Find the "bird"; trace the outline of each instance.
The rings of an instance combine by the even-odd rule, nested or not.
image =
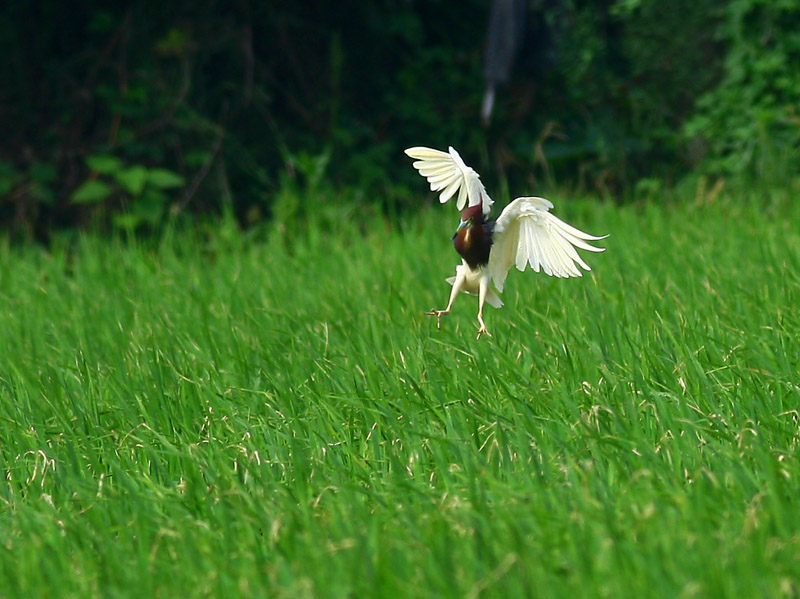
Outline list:
[[[441,310],[432,310],[425,313],[437,317],[437,328],[441,328],[441,319],[450,312],[459,291],[478,296],[478,340],[483,335],[491,336],[483,317],[484,306],[487,302],[495,308],[503,307],[503,302],[498,294],[503,291],[508,272],[513,265],[520,271],[525,271],[527,267],[551,276],[563,278],[583,276],[581,270],[588,271],[592,270],[575,249],[601,253],[606,249],[594,246],[586,242],[603,240],[609,235],[593,236],[567,224],[550,212],[554,206],[549,200],[539,197],[519,197],[510,202],[495,220],[488,219],[493,203],[477,172],[465,164],[459,153],[450,145],[447,152],[426,147],[417,146],[406,149],[404,153],[414,160],[412,165],[430,184],[431,191],[440,192],[439,201],[444,204],[455,197],[457,209],[461,211],[460,222],[452,239],[455,249],[461,257],[461,264],[457,265],[455,276],[445,279],[452,287],[447,306]]]

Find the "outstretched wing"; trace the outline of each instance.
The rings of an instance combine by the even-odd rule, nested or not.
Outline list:
[[[549,200],[536,197],[522,197],[516,199],[506,207],[495,222],[493,240],[488,266],[490,276],[498,290],[502,291],[507,274],[513,264],[523,272],[528,265],[536,272],[543,270],[548,275],[565,278],[583,276],[578,266],[587,271],[592,270],[577,253],[576,248],[594,252],[601,252],[605,250],[586,243],[606,238],[589,235],[565,223],[549,212],[553,205]]]
[[[493,202],[484,187],[477,172],[465,164],[456,150],[452,146],[445,152],[425,147],[413,147],[405,150],[406,155],[416,160],[412,165],[429,181],[432,191],[436,192],[441,191],[440,202],[445,203],[458,193],[456,203],[459,210],[481,204],[484,215],[489,213]]]

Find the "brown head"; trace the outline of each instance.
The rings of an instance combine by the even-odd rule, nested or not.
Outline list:
[[[482,214],[482,204],[478,204],[467,208],[462,211],[461,220],[463,222],[469,222],[470,219],[474,218],[474,223],[479,223],[483,221]]]

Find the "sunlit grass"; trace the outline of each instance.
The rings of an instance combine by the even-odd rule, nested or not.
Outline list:
[[[155,247],[85,238],[56,243],[52,250],[0,247],[0,455],[4,477],[0,490],[0,597],[575,597],[796,597],[800,591],[800,469],[798,465],[800,390],[800,207],[780,203],[765,212],[737,197],[708,206],[626,206],[561,201],[557,213],[586,232],[611,234],[604,254],[588,256],[594,271],[583,279],[566,281],[511,272],[501,310],[486,309],[493,338],[476,341],[476,301],[462,295],[440,330],[422,312],[445,304],[457,258],[450,244],[455,215],[443,206],[401,223],[374,222],[365,228],[337,219],[291,235],[174,234]]]

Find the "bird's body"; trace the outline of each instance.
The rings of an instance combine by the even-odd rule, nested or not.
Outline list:
[[[475,214],[476,223],[472,225],[459,228],[453,236],[453,245],[464,261],[473,269],[488,265],[491,249],[494,223],[486,220],[485,216]]]
[[[563,222],[548,211],[554,206],[546,199],[535,197],[520,197],[510,203],[495,221],[486,220],[493,202],[480,181],[479,175],[464,163],[459,154],[451,146],[448,153],[424,147],[406,149],[406,154],[415,159],[413,166],[430,181],[432,191],[441,191],[440,200],[443,204],[457,194],[457,206],[462,212],[461,221],[453,239],[455,249],[462,256],[462,263],[456,269],[456,276],[446,280],[453,285],[447,307],[443,310],[432,310],[426,314],[437,316],[437,324],[441,324],[441,316],[448,314],[459,292],[474,294],[479,296],[478,320],[479,324],[478,339],[484,333],[491,336],[483,319],[483,308],[485,301],[498,308],[504,305],[490,283],[501,293],[507,274],[512,265],[522,272],[529,266],[536,272],[542,270],[548,275],[567,278],[583,276],[578,266],[587,271],[591,270],[574,248],[597,252],[605,251],[585,242],[604,238],[589,235]]]
[[[446,281],[452,285],[456,292],[460,291],[472,295],[479,296],[481,281],[489,278],[486,266],[475,268],[470,267],[463,259],[462,263],[456,267],[456,276],[447,278]],[[492,287],[488,287],[486,294],[485,301],[494,307],[499,308],[505,304]],[[456,281],[460,278],[461,280],[460,284],[456,285]]]

